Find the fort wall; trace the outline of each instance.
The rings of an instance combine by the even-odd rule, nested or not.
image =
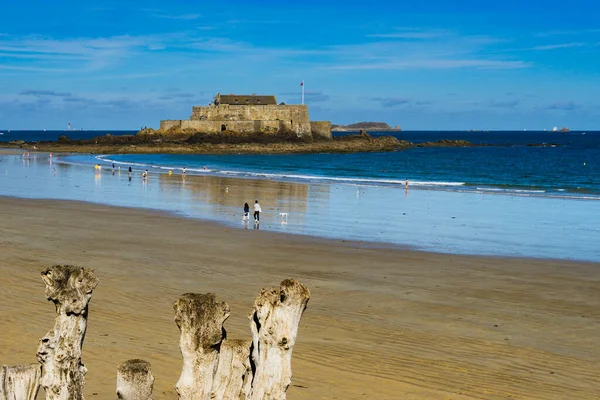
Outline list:
[[[181,128],[183,120],[161,120],[160,123],[160,128],[158,128],[162,131],[166,131],[173,128]]]
[[[310,123],[307,105],[287,105],[283,104],[277,105],[274,96],[237,96],[233,95],[225,96],[217,94],[214,103],[207,106],[194,106],[189,120],[161,120],[160,125],[160,131],[164,132],[171,131],[193,131],[206,134],[217,134],[224,132],[273,134],[280,133],[293,133],[300,137],[315,137],[331,139],[331,124],[325,121]],[[240,101],[247,104],[236,104]]]
[[[315,139],[332,139],[331,125],[331,121],[310,121],[312,137]]]
[[[300,136],[311,136],[311,129],[307,105],[213,105],[209,106],[197,106],[193,107],[190,121],[215,121],[220,122],[217,128],[205,133],[216,133],[221,131],[221,125],[225,124],[229,126],[227,130],[239,131],[233,126],[238,126],[243,127],[248,126],[242,122],[251,121],[262,121],[258,125],[267,128],[271,128],[276,125],[276,130],[293,132]],[[200,125],[205,127],[209,127],[214,125]],[[261,129],[254,132],[263,132]],[[269,133],[270,129],[264,132]],[[271,122],[276,122],[275,125]]]

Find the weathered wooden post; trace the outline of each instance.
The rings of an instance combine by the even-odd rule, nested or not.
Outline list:
[[[91,269],[67,265],[57,265],[45,269],[42,273],[42,278],[46,286],[46,297],[55,303],[56,315],[54,327],[45,337],[41,339],[37,354],[38,360],[42,365],[41,385],[45,388],[46,400],[82,400],[86,369],[82,362],[82,348],[87,326],[88,306],[93,290],[99,282]]]
[[[184,294],[175,303],[175,320],[181,332],[180,347],[183,358],[183,370],[176,387],[180,399],[187,400],[235,399],[262,400],[270,399],[275,400],[285,399],[287,389],[291,381],[291,358],[300,320],[310,296],[310,291],[296,280],[284,280],[280,287],[262,291],[260,296],[255,300],[255,309],[250,317],[253,340],[227,340],[223,323],[228,318],[230,310],[227,304],[217,302],[214,294]]]
[[[116,393],[118,399],[129,400],[152,400],[152,394],[154,379],[151,369],[150,363],[139,359],[132,359],[124,362],[118,366],[117,375],[117,388]]]
[[[175,314],[175,321],[181,332],[180,347],[183,359],[183,370],[176,385],[176,389],[180,399],[189,400],[199,400],[210,399],[213,381],[219,363],[219,349],[225,335],[223,323],[229,316],[230,309],[226,302],[217,302],[214,294],[198,294],[188,293],[181,296],[174,304]]]
[[[250,387],[252,380],[252,373],[250,361],[250,352],[251,340],[234,340],[226,339],[221,344],[219,356],[219,364],[213,382],[213,391],[214,399],[245,399],[245,393]]]
[[[296,340],[299,324],[310,297],[310,292],[305,286],[295,280],[284,280],[279,287],[262,291],[255,301],[254,311],[250,316],[250,326],[253,338],[252,359],[254,366],[254,373],[251,390],[245,394],[248,400],[279,399],[286,399],[286,392],[291,382],[292,375],[291,366],[292,351]]]
[[[34,364],[13,366],[3,366],[0,370],[0,400],[35,400],[39,390],[41,373],[41,368],[38,362]]]

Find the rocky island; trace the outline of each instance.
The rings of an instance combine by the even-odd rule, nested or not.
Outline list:
[[[331,125],[331,130],[335,132],[360,131],[360,130],[379,131],[401,131],[402,129],[398,126],[393,127],[383,122],[359,122],[354,124],[344,125]]]
[[[471,143],[461,140],[441,140],[437,142],[415,143],[398,139],[392,136],[373,137],[364,130],[357,134],[349,134],[328,139],[303,138],[289,133],[272,134],[228,132],[224,134],[186,133],[163,132],[146,129],[135,135],[107,135],[85,140],[73,140],[64,135],[54,142],[30,142],[16,141],[8,143],[6,147],[52,152],[108,154],[148,154],[152,153],[185,154],[250,154],[347,153],[397,151],[415,147],[456,147],[475,146]]]

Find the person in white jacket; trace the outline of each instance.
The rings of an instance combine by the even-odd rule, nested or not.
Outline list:
[[[259,200],[256,200],[254,206],[254,216],[255,222],[259,222],[260,217],[261,207],[258,201]]]

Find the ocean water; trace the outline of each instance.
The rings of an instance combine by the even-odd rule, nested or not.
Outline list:
[[[27,198],[76,200],[110,205],[161,210],[187,217],[216,221],[234,229],[265,230],[339,239],[402,245],[421,250],[458,254],[481,254],[582,260],[600,262],[600,202],[594,193],[553,196],[540,192],[460,190],[444,181],[410,185],[407,191],[401,183],[380,183],[378,177],[356,178],[341,177],[331,165],[312,168],[331,173],[328,177],[298,173],[298,168],[312,170],[301,162],[305,156],[240,157],[232,156],[188,158],[180,156],[135,156],[139,166],[127,155],[113,172],[110,159],[120,157],[104,156],[100,160],[92,155],[56,156],[51,158],[46,153],[32,153],[28,156],[0,155],[0,195]],[[355,158],[327,155],[314,155],[310,162],[326,164],[331,159],[348,174],[348,170],[363,173],[366,165],[359,155],[350,155]],[[243,202],[253,203],[256,198],[260,201],[263,211],[260,224],[241,223]],[[183,162],[200,167],[184,176],[174,167]],[[365,154],[374,162],[381,162],[382,154]],[[140,173],[147,167],[150,171],[149,179],[143,180]],[[345,166],[341,160],[355,160],[358,164]],[[92,165],[101,161],[105,166],[99,171]],[[272,173],[284,170],[283,164],[294,173]],[[134,170],[130,177],[127,171],[127,165],[132,165]],[[167,172],[169,162],[173,163],[171,176]],[[217,169],[215,165],[227,166],[227,170]],[[288,218],[282,219],[279,213],[288,213]],[[240,172],[228,173],[233,167]]]
[[[9,142],[15,140],[23,140],[29,142],[56,141],[60,136],[65,135],[74,140],[84,140],[108,134],[115,135],[129,135],[136,134],[137,131],[120,130],[86,131],[81,130],[63,131],[50,130],[48,131],[37,131],[33,130],[29,131],[17,131],[6,129],[0,129],[0,144],[3,142]]]
[[[306,182],[342,182],[359,185],[404,185],[407,178],[411,187],[429,189],[491,193],[505,193],[524,196],[568,197],[573,199],[600,200],[600,132],[398,132],[396,137],[417,143],[445,139],[461,139],[490,146],[440,148],[428,147],[381,153],[281,155],[173,155],[169,154],[89,156],[83,155],[70,157],[67,161],[86,164],[99,162],[166,172],[168,170],[181,171],[184,166],[189,173]]]

